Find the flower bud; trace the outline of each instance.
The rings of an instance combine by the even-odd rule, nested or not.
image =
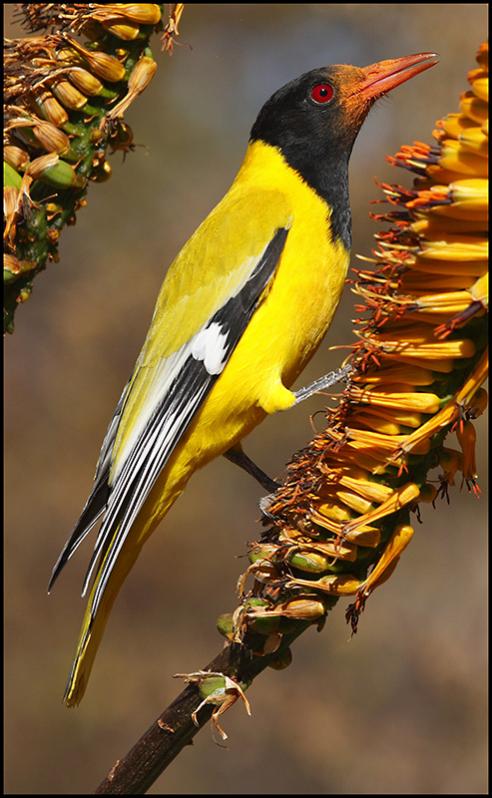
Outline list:
[[[76,173],[72,166],[60,159],[57,153],[52,153],[37,158],[31,162],[26,172],[35,179],[39,179],[58,189],[79,188],[85,187],[87,181],[81,176]]]
[[[231,613],[224,613],[218,617],[216,625],[219,632],[221,634],[229,640],[233,639],[234,632],[233,617]]]
[[[288,556],[287,561],[292,567],[309,573],[322,573],[328,570],[330,562],[328,558],[313,552],[294,552]]]
[[[22,182],[22,178],[14,168],[4,159],[3,171],[4,185],[7,186],[11,186],[17,189],[20,189]]]

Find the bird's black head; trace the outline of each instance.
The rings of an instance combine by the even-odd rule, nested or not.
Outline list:
[[[348,188],[347,165],[354,142],[368,112],[376,99],[413,76],[435,64],[437,59],[434,53],[425,53],[381,62],[363,68],[347,65],[335,65],[310,71],[282,87],[263,106],[251,131],[251,141],[262,141],[279,149],[289,165],[299,172],[302,178],[331,205],[333,233],[350,246],[350,212],[348,204]]]

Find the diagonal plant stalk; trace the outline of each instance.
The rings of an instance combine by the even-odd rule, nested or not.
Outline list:
[[[460,110],[437,122],[433,147],[416,141],[388,161],[417,175],[411,187],[381,183],[386,210],[372,217],[391,226],[375,235],[376,246],[371,257],[361,258],[374,266],[357,270],[352,290],[361,297],[355,331],[358,339],[345,362],[352,366],[351,378],[334,409],[327,411],[327,428],[292,459],[284,485],[275,493],[260,540],[250,546],[250,566],[240,580],[241,606],[220,618],[217,626],[228,642],[223,650],[204,670],[186,676],[189,685],[149,728],[128,754],[114,765],[96,793],[143,794],[211,716],[221,737],[226,738],[218,719],[266,667],[282,668],[290,663],[290,644],[312,624],[321,627],[340,596],[355,596],[345,615],[354,633],[370,593],[390,576],[412,536],[411,516],[418,516],[420,502],[450,501],[448,491],[460,473],[469,492],[478,496],[473,420],[485,410],[488,396],[482,387],[487,375],[487,289],[488,45],[481,45],[477,55],[478,66],[467,74],[471,89],[461,96]],[[456,433],[460,450],[446,446],[448,435]],[[253,577],[253,587],[246,592],[248,578]]]
[[[161,30],[163,48],[171,52],[184,4],[170,4],[166,13],[164,4],[56,4],[31,3],[17,5],[25,26],[36,36],[4,40],[4,332],[13,332],[15,311],[31,294],[34,277],[46,268],[47,261],[58,261],[58,240],[65,225],[75,224],[77,211],[87,204],[86,196],[89,183],[105,181],[112,175],[108,155],[116,151],[129,152],[133,146],[133,133],[124,120],[125,111],[150,83],[157,69],[150,45],[151,35]]]

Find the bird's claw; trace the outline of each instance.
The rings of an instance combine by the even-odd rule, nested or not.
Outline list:
[[[270,520],[275,520],[275,515],[269,512],[269,509],[272,505],[276,497],[276,493],[270,493],[265,496],[261,497],[259,501],[259,507],[262,515]]]

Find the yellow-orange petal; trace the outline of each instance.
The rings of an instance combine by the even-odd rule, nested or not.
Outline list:
[[[349,532],[355,530],[360,525],[367,524],[371,524],[380,519],[400,510],[409,503],[418,497],[420,490],[418,486],[414,483],[408,483],[403,486],[394,490],[392,496],[378,507],[370,511],[357,519],[354,519],[344,526],[343,533]]]
[[[406,524],[397,526],[390,538],[379,561],[366,579],[360,584],[366,595],[371,592],[384,581],[389,569],[397,560],[412,538],[414,533],[413,529],[410,525]]]

